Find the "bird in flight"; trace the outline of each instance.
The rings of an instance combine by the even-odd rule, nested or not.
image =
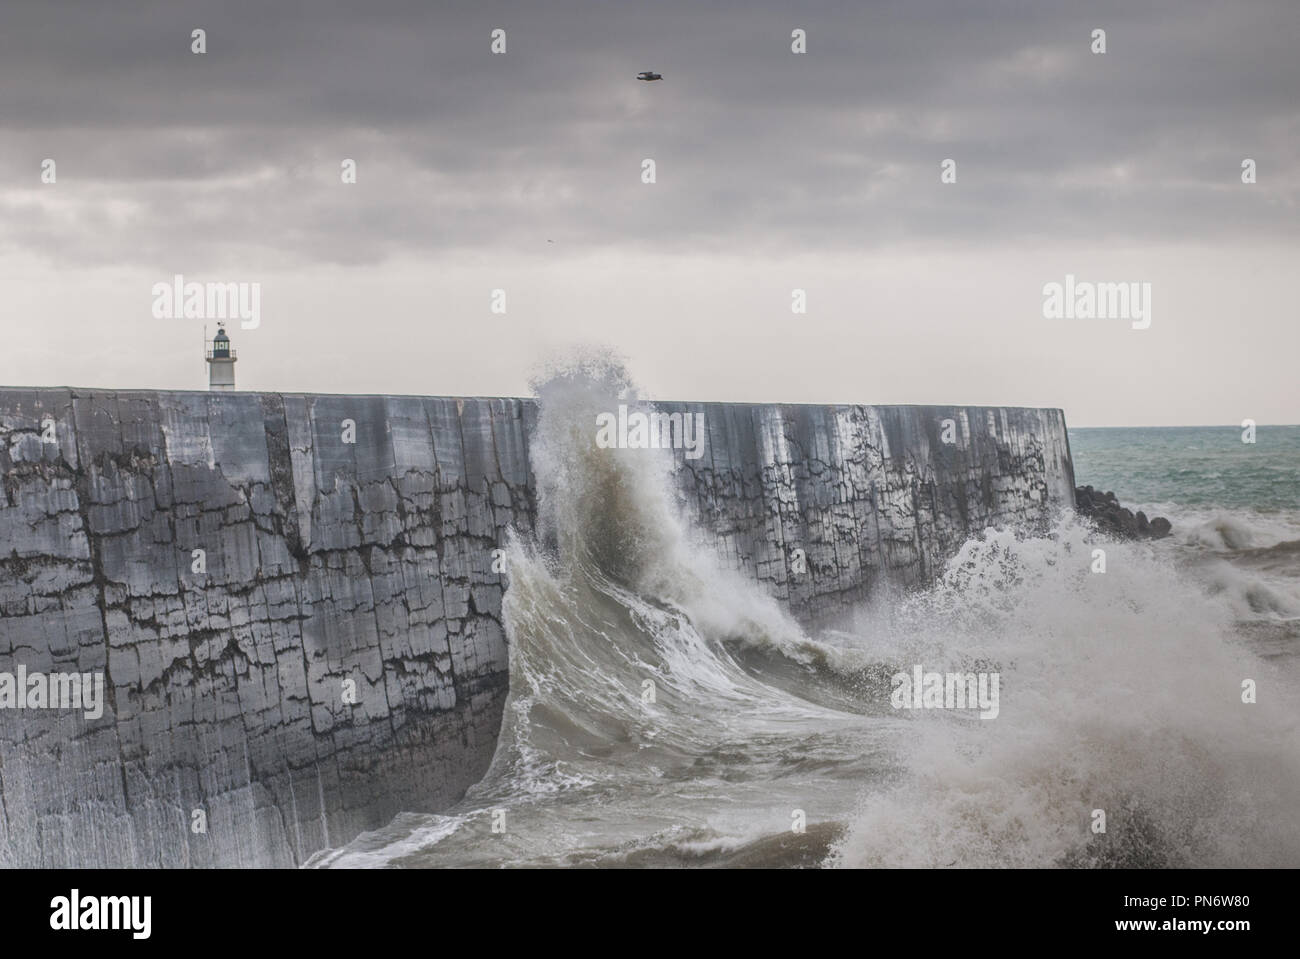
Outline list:
[[[662,79],[662,75],[652,71],[644,71],[638,74],[637,79],[644,81],[656,81]]]

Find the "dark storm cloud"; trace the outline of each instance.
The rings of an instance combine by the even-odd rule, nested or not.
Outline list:
[[[1300,10],[1293,2],[1107,4],[977,3],[371,3],[8,3],[0,18],[0,246],[41,253],[60,263],[371,262],[393,255],[457,250],[532,251],[553,240],[565,249],[751,250],[778,253],[915,243],[1014,244],[1050,237],[1129,242],[1296,237],[1300,72],[1293,50]],[[42,157],[56,158],[60,182],[43,188],[36,177]],[[357,159],[360,183],[345,188],[337,176],[342,157]],[[508,53],[490,55],[487,37],[494,26],[508,30]],[[1108,53],[1095,57],[1087,48],[1092,27],[1106,28]],[[1260,184],[1240,185],[1240,161],[1258,160]],[[939,185],[939,162],[957,160],[958,184]],[[789,53],[792,28],[808,30],[808,54]],[[658,184],[638,182],[642,157],[658,162]],[[207,29],[208,53],[189,53],[194,27]],[[642,68],[663,72],[661,84],[632,80]]]

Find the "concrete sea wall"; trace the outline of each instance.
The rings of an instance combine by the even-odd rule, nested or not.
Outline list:
[[[528,400],[0,388],[0,866],[250,866],[302,864],[316,850],[342,844],[404,810],[431,811],[452,805],[486,770],[495,747],[508,685],[502,578],[492,561],[509,528],[531,531],[536,507],[528,450],[537,410]],[[928,407],[845,407],[659,404],[661,410],[703,413],[708,442],[701,459],[677,458],[676,480],[684,506],[731,564],[747,570],[806,624],[834,619],[883,583],[924,583],[968,535],[995,523],[1041,524],[1074,497],[1064,418],[1059,410]],[[4,677],[61,673],[103,675],[103,715],[6,703]],[[793,572],[794,550],[803,550],[806,572]]]

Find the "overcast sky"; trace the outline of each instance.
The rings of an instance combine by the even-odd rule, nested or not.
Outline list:
[[[243,390],[522,395],[540,359],[582,341],[619,349],[648,395],[672,399],[1061,406],[1072,425],[1299,423],[1300,5],[1294,1],[818,3],[591,0],[587,2],[2,2],[0,20],[0,384],[204,389],[203,320],[154,318],[152,285],[167,280],[261,283],[261,327],[231,330]],[[1044,283],[1079,281],[1151,283],[1151,327],[1140,331],[1123,319],[1044,319]],[[807,290],[807,314],[791,314],[792,289]],[[1242,159],[1256,160],[1258,183],[1242,184]],[[357,183],[341,183],[342,159],[357,161]],[[957,183],[940,183],[940,163],[955,159]],[[656,160],[657,183],[641,183],[642,159]],[[492,29],[506,30],[506,53],[490,52]],[[495,288],[506,290],[506,315],[489,311]],[[807,53],[791,53],[793,29],[806,30]],[[205,29],[207,53],[191,53],[193,29]],[[1106,30],[1106,53],[1091,53],[1093,29]],[[40,182],[44,159],[56,160],[56,183]],[[663,82],[637,82],[639,70],[662,72]]]

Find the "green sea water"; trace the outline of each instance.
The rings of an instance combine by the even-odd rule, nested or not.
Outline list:
[[[1069,429],[1069,436],[1077,483],[1115,492],[1123,504],[1160,505],[1201,509],[1214,507],[1260,513],[1300,511],[1300,426],[1260,426],[1256,430],[1253,443],[1243,442],[1243,429],[1236,427],[1101,428]]]

